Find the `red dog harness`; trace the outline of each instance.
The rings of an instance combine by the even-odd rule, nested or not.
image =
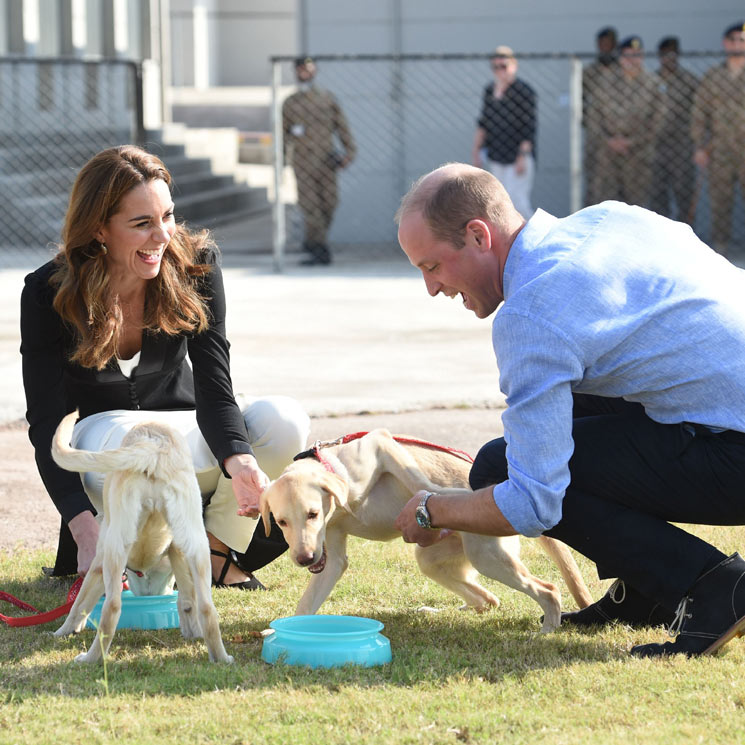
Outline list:
[[[370,433],[364,431],[343,436],[335,440],[322,442],[317,440],[311,448],[296,455],[292,460],[298,460],[309,457],[315,458],[329,471],[334,473],[332,466],[321,454],[321,449],[328,447],[345,444],[361,438]],[[436,444],[416,438],[400,436],[393,436],[394,440],[400,443],[417,445],[452,454],[472,464],[474,459],[464,451]]]

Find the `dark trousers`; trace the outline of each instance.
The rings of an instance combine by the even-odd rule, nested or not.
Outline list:
[[[670,522],[717,525],[745,525],[745,434],[729,430],[718,434],[698,425],[660,424],[650,419],[641,406],[620,400],[575,394],[573,433],[575,449],[569,464],[571,480],[562,503],[562,519],[545,534],[559,539],[596,563],[600,578],[620,577],[635,589],[672,611],[701,573],[726,557],[716,548],[676,526]],[[478,489],[507,480],[506,445],[502,437],[481,447],[470,473],[471,488]]]

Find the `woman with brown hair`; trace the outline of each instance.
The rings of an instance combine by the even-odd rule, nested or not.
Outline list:
[[[294,400],[281,396],[235,401],[230,374],[229,345],[225,333],[225,297],[217,250],[206,231],[193,232],[174,220],[170,173],[157,157],[131,144],[101,151],[82,168],[72,188],[59,254],[27,277],[21,300],[21,349],[29,431],[41,477],[62,518],[63,536],[68,528],[77,550],[73,562],[59,553],[55,573],[86,573],[94,554],[99,531],[95,514],[101,511],[103,474],[90,473],[80,476],[60,469],[50,457],[50,442],[57,425],[65,414],[77,408],[81,414],[72,441],[79,448],[97,450],[117,447],[125,433],[138,421],[157,419],[167,422],[187,436],[205,505],[205,523],[213,555],[213,583],[247,589],[263,587],[251,573],[286,550],[278,529],[267,541],[261,527],[254,538],[260,492],[306,444],[310,420]],[[128,578],[136,594],[137,577]]]

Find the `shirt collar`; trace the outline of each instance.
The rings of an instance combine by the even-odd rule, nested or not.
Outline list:
[[[558,221],[558,218],[539,208],[535,212],[518,234],[511,247],[505,264],[503,276],[503,293],[505,300],[510,296],[510,281],[519,268],[521,257],[534,246],[539,244]]]

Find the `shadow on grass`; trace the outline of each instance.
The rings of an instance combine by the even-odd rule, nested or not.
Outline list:
[[[121,629],[115,634],[107,663],[110,694],[186,696],[217,690],[251,690],[319,687],[333,692],[347,686],[370,688],[441,684],[454,680],[497,684],[507,678],[518,679],[533,673],[580,664],[600,663],[625,657],[623,647],[609,633],[583,634],[564,629],[548,635],[539,634],[537,616],[497,611],[479,614],[450,609],[438,614],[407,611],[370,612],[386,626],[383,632],[390,640],[393,656],[391,664],[369,668],[354,666],[325,669],[264,663],[261,657],[262,640],[250,633],[265,628],[275,616],[258,602],[253,609],[247,604],[245,616],[236,618],[232,608],[220,626],[228,652],[236,658],[233,666],[210,664],[203,640],[184,640],[178,629],[157,630]],[[48,692],[82,699],[102,696],[103,667],[75,664],[74,657],[94,642],[93,629],[72,637],[58,638],[51,633],[61,625],[61,619],[42,626],[9,629],[0,636],[6,686],[16,700]],[[50,609],[50,597],[62,604],[73,579],[40,578],[30,582],[10,582],[3,588],[44,610]]]

